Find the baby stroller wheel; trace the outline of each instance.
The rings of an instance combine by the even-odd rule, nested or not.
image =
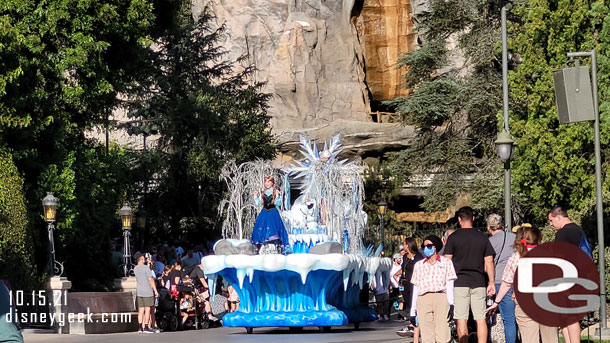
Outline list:
[[[167,330],[169,326],[169,320],[162,316],[159,317],[155,317],[157,318],[156,322],[158,328],[163,331]]]
[[[178,319],[175,315],[172,315],[169,319],[169,330],[174,331],[175,331],[179,328],[179,324]]]
[[[199,329],[208,329],[210,326],[210,322],[206,319],[204,319],[200,321],[198,325],[199,325]]]

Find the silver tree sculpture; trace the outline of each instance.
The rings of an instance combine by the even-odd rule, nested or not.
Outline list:
[[[362,238],[368,215],[363,211],[364,187],[362,173],[363,165],[345,160],[336,160],[341,150],[341,135],[331,138],[329,144],[325,142],[323,150],[319,151],[315,142],[311,142],[304,136],[300,136],[301,146],[301,152],[306,160],[297,162],[298,166],[290,166],[285,168],[286,172],[298,178],[304,178],[301,188],[301,201],[312,201],[316,203],[321,211],[321,221],[326,227],[326,232],[333,240],[345,243],[344,229],[348,231],[349,247],[350,252],[362,252]]]
[[[224,218],[222,225],[223,238],[242,239],[251,237],[252,230],[257,216],[260,209],[254,205],[253,194],[254,191],[262,191],[264,187],[264,178],[267,176],[274,176],[277,190],[282,190],[283,179],[283,175],[282,171],[272,167],[271,162],[258,159],[257,160],[243,163],[238,166],[234,160],[229,161],[223,166],[220,176],[220,180],[225,182],[227,186],[227,191],[225,199],[220,202],[218,209],[219,216]]]

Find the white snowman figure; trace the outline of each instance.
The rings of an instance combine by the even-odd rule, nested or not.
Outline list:
[[[311,234],[316,234],[319,232],[318,231],[317,209],[315,204],[316,203],[310,200],[310,201],[305,202],[306,208],[305,207],[306,225],[307,229],[306,233]]]

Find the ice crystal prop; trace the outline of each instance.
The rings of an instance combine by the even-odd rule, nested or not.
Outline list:
[[[220,216],[225,216],[221,227],[224,238],[242,239],[251,237],[252,230],[257,216],[261,209],[254,206],[253,193],[255,191],[262,192],[264,187],[264,178],[267,176],[273,176],[275,180],[275,186],[278,190],[282,190],[282,185],[284,181],[284,176],[282,171],[272,167],[269,161],[258,160],[243,163],[237,166],[234,160],[229,161],[223,166],[220,176],[220,180],[225,182],[227,186],[227,198],[221,201],[218,210]]]
[[[286,172],[298,179],[302,179],[301,196],[295,202],[292,217],[294,222],[298,215],[298,205],[307,202],[314,202],[319,210],[321,224],[326,225],[326,233],[334,241],[343,242],[347,237],[349,244],[349,250],[353,252],[362,251],[362,238],[368,215],[363,210],[364,190],[363,179],[361,173],[362,165],[351,161],[336,159],[341,151],[341,135],[337,135],[324,144],[324,149],[320,152],[316,144],[301,134],[301,152],[306,160],[297,162],[298,166],[291,166],[284,168]],[[348,230],[348,235],[344,235],[344,230]],[[293,223],[292,227],[298,226]]]

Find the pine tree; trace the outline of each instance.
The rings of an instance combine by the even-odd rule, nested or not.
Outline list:
[[[214,222],[221,189],[218,179],[220,169],[229,159],[236,159],[238,163],[258,157],[271,159],[275,151],[268,126],[269,118],[266,112],[268,95],[261,93],[262,84],[252,79],[253,67],[246,66],[240,70],[243,60],[227,61],[225,52],[219,44],[224,28],[213,26],[213,15],[209,8],[205,9],[198,19],[192,19],[190,1],[180,1],[177,5],[173,18],[160,30],[155,49],[151,50],[149,78],[143,81],[141,90],[132,106],[135,110],[130,114],[135,118],[156,122],[160,138],[159,143],[154,152],[158,162],[154,171],[159,177],[158,198],[146,207],[160,214],[160,221],[168,220],[173,234],[185,226],[179,222],[184,218],[193,218],[196,231],[189,234],[194,236]]]
[[[420,48],[401,57],[398,66],[407,69],[404,86],[411,90],[411,94],[387,102],[401,114],[405,124],[415,126],[417,130],[413,145],[408,149],[393,156],[396,170],[409,181],[430,174],[433,178],[432,184],[427,190],[423,206],[427,210],[443,210],[452,205],[456,198],[467,193],[472,194],[474,207],[495,208],[499,203],[499,163],[495,155],[493,144],[497,131],[497,118],[501,105],[501,66],[498,60],[499,24],[499,10],[497,1],[479,1],[475,0],[457,1],[431,0],[430,11],[420,18],[418,28],[423,42]],[[458,46],[450,51],[448,47],[454,43]],[[464,60],[463,66],[459,60],[462,55]]]

